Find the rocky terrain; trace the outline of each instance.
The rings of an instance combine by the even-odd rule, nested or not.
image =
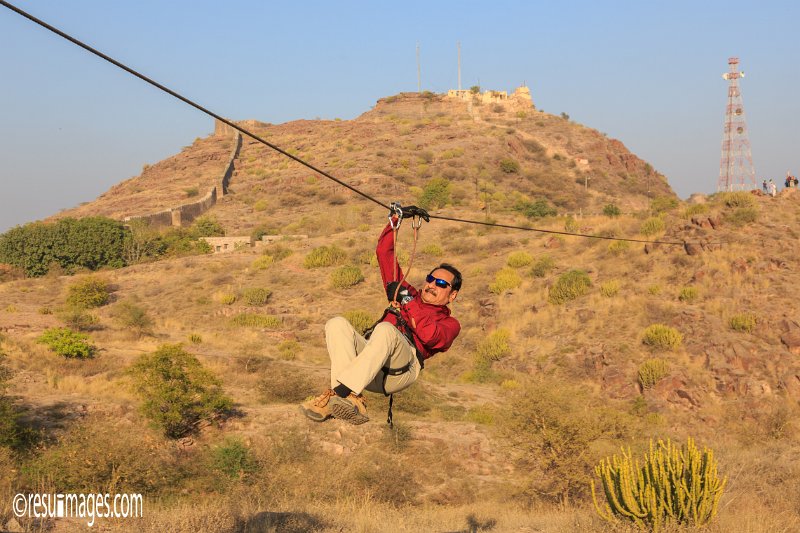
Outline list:
[[[445,178],[450,196],[432,209],[437,214],[529,226],[534,232],[434,221],[422,227],[410,281],[418,284],[433,264],[450,261],[464,271],[465,284],[452,309],[464,329],[451,350],[430,360],[419,383],[395,398],[395,429],[385,427],[386,398],[369,395],[370,423],[355,427],[335,420],[316,425],[301,416],[296,404],[326,387],[328,365],[322,329],[329,317],[349,312],[377,318],[385,302],[371,250],[387,216],[381,209],[246,138],[227,194],[208,213],[231,235],[247,235],[260,228],[280,239],[276,243],[229,253],[171,258],[98,273],[13,280],[0,284],[0,343],[10,375],[8,392],[43,439],[24,455],[0,447],[0,490],[22,487],[126,489],[145,492],[148,514],[141,522],[105,521],[103,529],[258,531],[620,531],[624,525],[607,525],[594,513],[588,489],[594,463],[626,446],[640,453],[654,437],[684,442],[689,436],[712,448],[729,483],[711,531],[791,531],[800,528],[797,413],[800,396],[800,325],[797,317],[800,196],[790,189],[775,198],[752,195],[716,195],[692,206],[678,201],[664,177],[617,142],[594,130],[533,109],[473,106],[438,95],[403,94],[385,99],[354,121],[300,121],[277,125],[251,123],[258,134],[383,201],[418,202],[431,180]],[[167,439],[147,423],[127,370],[139,357],[169,343],[180,343],[217,377],[235,405],[235,415],[204,426],[189,439]],[[232,145],[229,134],[204,138],[95,200],[58,216],[104,215],[118,217],[147,213],[185,201],[187,187],[210,188]],[[88,276],[100,276],[112,286],[111,302],[90,311],[96,320],[87,333],[100,350],[92,360],[65,360],[35,341],[46,328],[63,325],[68,287]],[[553,300],[554,287],[572,270],[582,270],[590,281],[583,293],[561,303]],[[251,460],[232,473],[219,467],[219,450],[230,448],[241,442]],[[136,333],[119,320],[121,310],[132,303],[153,320],[149,330]],[[340,263],[309,269],[305,257],[324,245],[343,251]],[[537,233],[535,229],[688,244],[648,244]],[[364,280],[342,289],[333,277],[341,265],[358,266]],[[659,345],[646,331],[655,324],[677,330],[679,341]],[[543,199],[557,214],[530,219],[520,207]],[[249,304],[244,295],[252,288],[270,289],[267,302]],[[403,227],[400,244],[404,267],[412,246],[410,229]],[[273,317],[267,325],[249,325],[236,319],[245,314]],[[642,375],[656,360],[665,369],[651,381]],[[0,501],[0,520],[11,520],[6,498]],[[81,524],[55,520],[54,526],[65,531]],[[621,213],[602,214],[610,203]]]

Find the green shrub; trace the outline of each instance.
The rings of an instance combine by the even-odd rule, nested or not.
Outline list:
[[[500,164],[499,164],[501,171],[507,174],[518,173],[520,169],[520,166],[518,162],[512,159],[507,158],[500,161]]]
[[[662,379],[667,376],[669,372],[667,360],[656,358],[646,360],[640,365],[638,371],[638,380],[643,389],[647,389],[652,387]]]
[[[683,214],[684,218],[690,218],[696,215],[707,213],[709,210],[708,204],[694,204],[689,206],[684,210]]]
[[[655,446],[651,440],[649,453],[644,454],[642,462],[634,458],[629,450],[622,449],[621,458],[615,455],[600,462],[595,468],[595,473],[600,479],[606,498],[607,503],[601,508],[598,502],[593,479],[591,486],[593,500],[599,516],[611,522],[621,519],[632,521],[638,528],[658,531],[672,522],[698,529],[710,522],[717,513],[718,505],[728,478],[720,479],[712,450],[704,448],[702,454],[696,447],[692,439],[688,438],[687,444],[679,449],[668,440],[665,444],[661,439]]]
[[[659,217],[651,217],[644,221],[640,227],[639,233],[645,236],[650,236],[655,235],[661,233],[665,230],[665,224],[663,219]]]
[[[430,179],[426,184],[418,200],[420,207],[427,209],[435,209],[443,207],[451,203],[451,185],[449,180],[440,177]]]
[[[728,323],[731,329],[742,332],[751,333],[756,328],[757,318],[753,313],[741,313],[731,316]]]
[[[204,367],[196,357],[185,351],[181,345],[164,344],[153,353],[142,355],[129,370],[134,380],[134,388],[143,401],[141,408],[144,415],[169,438],[175,439],[184,437],[195,432],[199,423],[203,421],[211,421],[228,413],[234,404],[223,392],[220,380]]]
[[[68,287],[68,295],[66,299],[67,305],[74,308],[83,309],[87,309],[99,307],[108,303],[110,299],[110,285],[107,280],[94,276],[88,276]]]
[[[199,195],[199,188],[197,187],[191,187],[184,189],[187,198],[190,198],[195,197]]]
[[[620,282],[617,280],[610,280],[605,282],[600,285],[600,292],[602,296],[607,297],[612,297],[618,294],[621,286]]]
[[[506,291],[519,287],[522,283],[522,279],[515,269],[509,267],[505,267],[499,271],[498,271],[493,282],[488,286],[491,293],[500,294]]]
[[[281,360],[287,360],[285,361],[294,360],[301,349],[300,345],[297,341],[291,340],[287,340],[278,344],[277,349]]]
[[[367,328],[377,321],[377,317],[373,317],[370,313],[362,310],[353,310],[342,313],[342,316],[349,322],[358,333],[363,335]]]
[[[571,216],[568,216],[565,221],[564,227],[564,231],[571,233],[578,233],[580,228],[578,223],[576,219]]]
[[[754,196],[750,193],[746,191],[736,191],[732,192],[724,192],[720,195],[725,206],[735,208],[751,208],[756,206],[756,201]]]
[[[262,306],[266,304],[272,294],[271,290],[264,288],[247,288],[242,291],[241,295],[243,300],[247,305],[254,306]]]
[[[347,258],[346,252],[333,245],[330,246],[323,246],[315,248],[305,256],[303,264],[305,268],[310,269],[314,268],[325,267],[342,264]]]
[[[83,359],[92,358],[98,349],[90,343],[87,335],[73,331],[68,328],[51,328],[44,331],[42,335],[37,338],[37,342],[44,344],[57,354],[67,358],[74,358]]]
[[[561,304],[575,299],[587,293],[592,284],[590,279],[587,273],[581,270],[572,270],[560,275],[554,285],[550,287],[548,299],[552,304]]]
[[[505,329],[499,329],[494,331],[484,339],[478,343],[477,350],[477,356],[486,361],[497,361],[506,357],[511,354],[511,348],[509,344],[510,336],[510,332]]]
[[[126,237],[126,231],[120,222],[104,217],[87,217],[82,219],[64,218],[53,224],[38,222],[15,227],[0,236],[0,263],[6,263],[22,269],[28,277],[36,277],[45,275],[52,265],[57,265],[69,273],[78,268],[97,270],[103,267],[118,268],[124,266],[124,244]]]
[[[270,315],[264,315],[253,313],[240,313],[232,318],[231,321],[235,326],[264,328],[269,329],[278,329],[282,324],[282,320],[278,317]]]
[[[649,294],[653,295],[657,295],[661,293],[662,289],[660,285],[656,284],[652,285],[650,285],[647,290]]]
[[[673,350],[677,348],[681,345],[683,338],[680,332],[674,328],[661,324],[653,324],[644,329],[643,335],[643,343],[654,348],[662,350]]]
[[[174,227],[160,233],[148,247],[148,251],[145,255],[146,258],[156,259],[162,257],[182,257],[190,255],[204,254],[208,254],[213,251],[211,245],[198,237],[192,228],[186,228]]]
[[[759,213],[757,208],[753,207],[740,207],[724,214],[724,218],[725,222],[735,227],[740,227],[754,222],[758,220]]]
[[[251,268],[258,270],[264,270],[272,266],[275,262],[275,258],[270,255],[263,255],[255,259],[251,264]]]
[[[200,344],[204,341],[203,340],[201,335],[196,333],[193,333],[189,334],[188,339],[192,344]]]
[[[549,256],[545,255],[540,257],[534,264],[531,270],[531,275],[538,278],[543,278],[551,271],[555,268],[555,261]]]
[[[486,383],[498,381],[500,377],[491,367],[492,362],[476,354],[473,360],[473,367],[463,375],[462,380],[468,383]]]
[[[236,302],[237,298],[236,294],[230,293],[215,293],[215,297],[218,302],[224,305],[231,305]]]
[[[537,473],[529,477],[530,483],[525,493],[532,493],[532,499],[566,502],[580,498],[590,490],[586,481],[593,466],[602,456],[597,445],[607,439],[624,439],[630,430],[618,410],[590,397],[585,387],[574,386],[561,380],[529,383],[514,394],[509,405],[503,408],[504,416],[496,421],[508,442],[521,455],[522,467]]]
[[[293,254],[292,249],[288,247],[281,244],[273,244],[266,249],[263,253],[266,255],[272,256],[276,262],[281,261],[286,258]]]
[[[352,287],[361,282],[364,281],[364,277],[359,267],[355,266],[342,266],[333,271],[330,276],[331,285],[335,288],[340,289],[344,289]]]
[[[678,299],[683,302],[690,303],[695,301],[699,295],[699,290],[695,287],[683,287],[679,293]]]
[[[497,410],[490,405],[485,404],[478,406],[472,407],[468,409],[464,417],[465,420],[471,422],[483,425],[490,425],[494,424],[495,418],[495,411]]]
[[[152,334],[154,323],[153,319],[148,315],[145,309],[134,303],[129,301],[123,301],[116,305],[113,311],[113,316],[118,323],[125,328],[138,336],[148,335]]]
[[[541,199],[534,202],[526,201],[519,202],[515,207],[515,209],[521,212],[525,216],[530,219],[535,219],[544,218],[550,216],[555,216],[557,212],[545,199]]]
[[[211,452],[211,466],[214,471],[230,479],[242,480],[255,473],[259,470],[259,464],[253,453],[240,437],[229,436],[224,439],[223,443],[213,448]]]
[[[422,249],[422,253],[428,255],[437,257],[442,256],[444,252],[442,248],[439,244],[434,243],[426,246]]]
[[[212,216],[208,215],[204,215],[197,218],[191,226],[191,232],[195,238],[204,237],[223,236],[225,235],[225,231],[221,224]]]
[[[81,331],[88,331],[98,324],[98,317],[81,308],[72,306],[67,306],[59,311],[57,316],[67,327]]]
[[[661,214],[672,210],[676,208],[679,204],[678,199],[671,197],[661,196],[663,197],[658,197],[651,200],[650,207],[651,211],[657,214]]]
[[[630,243],[627,241],[614,241],[608,244],[608,248],[609,252],[617,256],[621,255],[625,252],[630,248]]]
[[[524,267],[530,265],[533,261],[533,257],[526,252],[522,251],[517,251],[510,254],[507,259],[507,265],[510,267],[517,268]]]
[[[613,218],[617,217],[621,215],[621,211],[619,207],[612,203],[613,204],[608,204],[604,206],[603,211],[603,215]]]

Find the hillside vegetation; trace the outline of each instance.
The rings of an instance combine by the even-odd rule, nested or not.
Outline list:
[[[402,95],[385,100],[354,121],[310,121],[258,126],[260,134],[382,199],[413,203],[427,196],[441,213],[593,235],[688,241],[690,246],[648,245],[433,221],[422,227],[410,281],[418,285],[430,267],[447,260],[462,269],[465,285],[451,308],[464,329],[450,351],[430,359],[418,383],[395,397],[395,429],[385,426],[386,398],[368,395],[370,423],[355,427],[335,420],[318,425],[302,417],[295,405],[327,387],[328,363],[322,326],[339,313],[361,328],[379,316],[386,302],[373,256],[374,243],[387,218],[383,211],[246,140],[227,196],[208,213],[230,236],[260,231],[291,236],[262,247],[137,262],[123,268],[4,281],[0,286],[0,432],[0,524],[11,519],[11,495],[18,492],[102,491],[144,493],[145,519],[101,522],[106,529],[146,531],[571,531],[626,531],[625,523],[608,524],[595,512],[590,488],[595,466],[624,447],[639,457],[658,439],[710,447],[727,484],[708,531],[790,531],[800,528],[800,434],[796,423],[800,396],[800,327],[796,319],[799,197],[790,190],[773,199],[744,193],[713,195],[705,205],[686,205],[676,199],[663,177],[601,133],[532,109],[524,117],[482,108],[473,118],[461,104],[432,96]],[[113,192],[66,215],[111,215]],[[411,248],[411,230],[403,226],[400,244],[404,267]],[[154,377],[167,372],[181,387],[162,388]],[[81,524],[62,520],[53,525],[64,532]],[[126,210],[148,212],[155,205],[131,204]],[[555,212],[541,217],[536,201]]]

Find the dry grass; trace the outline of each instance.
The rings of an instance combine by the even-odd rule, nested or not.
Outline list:
[[[464,286],[452,309],[464,329],[451,349],[427,362],[421,381],[395,398],[396,433],[383,432],[386,398],[369,394],[370,423],[355,428],[335,421],[316,425],[299,416],[295,403],[327,386],[328,359],[322,330],[328,318],[356,308],[363,323],[378,317],[386,302],[377,270],[369,265],[374,237],[386,216],[252,144],[244,146],[234,194],[214,210],[230,234],[248,234],[257,226],[310,236],[268,247],[269,265],[254,262],[265,256],[256,251],[168,260],[105,273],[118,301],[139,301],[153,319],[153,337],[133,340],[105,306],[96,309],[97,327],[89,335],[101,349],[92,361],[63,361],[32,341],[45,328],[61,325],[56,312],[73,277],[0,282],[0,330],[7,339],[0,344],[14,373],[10,391],[33,418],[47,425],[55,450],[67,451],[56,437],[77,428],[77,410],[123,417],[133,428],[118,432],[121,440],[149,430],[136,413],[138,400],[129,392],[123,372],[139,354],[153,351],[158,344],[182,342],[219,376],[241,415],[203,431],[183,454],[164,463],[165,472],[185,474],[168,489],[153,489],[143,521],[103,523],[110,529],[146,531],[250,530],[317,531],[472,531],[493,524],[493,531],[626,531],[624,526],[605,525],[582,498],[560,509],[530,490],[532,480],[554,481],[552,472],[521,468],[514,450],[497,432],[510,408],[508,396],[525,392],[532,376],[583,390],[637,427],[636,437],[608,436],[590,442],[592,454],[652,436],[681,438],[689,432],[713,447],[730,484],[716,522],[707,531],[756,533],[799,530],[796,411],[770,406],[785,393],[779,384],[798,367],[780,340],[779,319],[800,297],[792,267],[800,258],[796,240],[772,241],[776,233],[788,235],[800,221],[794,199],[754,199],[755,205],[728,207],[714,200],[707,217],[744,208],[758,208],[758,223],[704,233],[729,245],[691,258],[668,246],[644,253],[640,245],[610,247],[606,241],[559,238],[499,229],[471,228],[438,220],[422,227],[411,283],[418,285],[429,268],[440,261],[452,262],[465,273]],[[324,122],[325,134],[309,134],[307,123],[263,126],[270,139],[333,165],[344,179],[362,180],[364,189],[381,197],[413,197],[410,187],[422,187],[427,179],[416,175],[420,163],[431,176],[451,171],[452,203],[441,214],[457,216],[479,212],[474,180],[492,185],[489,216],[503,223],[526,224],[511,206],[518,192],[534,199],[566,183],[558,209],[575,212],[616,202],[614,184],[636,188],[636,176],[623,180],[605,157],[606,145],[600,134],[538,111],[521,120],[488,111],[479,122],[452,114],[450,126],[442,122],[437,101],[424,108],[399,101],[391,119],[378,106],[367,116],[373,129],[369,142],[351,121]],[[653,322],[675,327],[684,335],[683,347],[664,356],[682,390],[700,399],[696,408],[675,402],[677,392],[665,389],[664,398],[636,392],[637,369],[650,355],[640,335]],[[223,484],[208,470],[208,453],[227,436],[241,437],[260,463],[259,473]],[[348,290],[330,289],[327,278],[336,266],[304,269],[304,259],[323,246],[336,248],[337,261],[354,261],[368,251],[360,266],[365,281]],[[608,176],[610,196],[585,194],[567,160],[553,160],[552,154],[570,154],[567,144],[587,150],[597,142],[603,157],[582,154]],[[496,378],[480,384],[459,381],[493,331],[507,330],[509,351],[491,362]],[[635,237],[647,215],[574,218],[581,232]],[[549,291],[559,276],[574,268],[584,269],[596,289],[562,305],[548,305]],[[270,317],[267,327],[233,326],[233,317],[247,310],[241,296],[247,287],[268,287],[273,293],[254,316]],[[517,287],[492,293],[488,288],[514,251],[530,255],[534,263],[519,269]],[[508,143],[519,143],[520,173],[510,178],[476,157],[501,161]],[[664,217],[666,236],[687,240],[685,206]],[[730,330],[729,319],[747,310],[760,318],[750,335]],[[4,455],[0,449],[0,491],[12,484],[3,465],[26,466],[31,458]],[[647,191],[624,197],[623,211],[646,212]],[[735,368],[730,374],[707,367],[704,355],[710,347],[719,347],[721,364]],[[406,267],[411,237],[405,226],[400,240],[401,264]],[[682,287],[696,287],[700,296],[689,305],[677,299]],[[746,378],[736,377],[741,348],[750,358]],[[616,297],[603,297],[603,285],[619,279],[621,288]],[[558,217],[535,226],[561,231],[565,220]],[[523,141],[537,142],[544,154],[529,151]],[[436,134],[424,130],[423,119],[438,125]],[[346,487],[341,497],[331,497],[330,487]],[[434,154],[430,161],[419,160],[422,150]],[[199,335],[203,342],[190,345],[189,335]],[[259,202],[267,202],[267,211],[252,209]],[[461,148],[460,157],[439,156]],[[182,195],[188,185],[175,179]],[[735,392],[717,389],[722,382]]]

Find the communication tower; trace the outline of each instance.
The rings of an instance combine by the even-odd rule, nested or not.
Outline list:
[[[743,104],[738,82],[739,79],[744,77],[746,73],[738,71],[739,58],[733,57],[728,59],[729,71],[722,75],[723,79],[728,80],[728,100],[725,116],[719,177],[717,191],[723,191],[744,190],[757,188],[754,168],[751,155],[750,143],[748,137]]]

